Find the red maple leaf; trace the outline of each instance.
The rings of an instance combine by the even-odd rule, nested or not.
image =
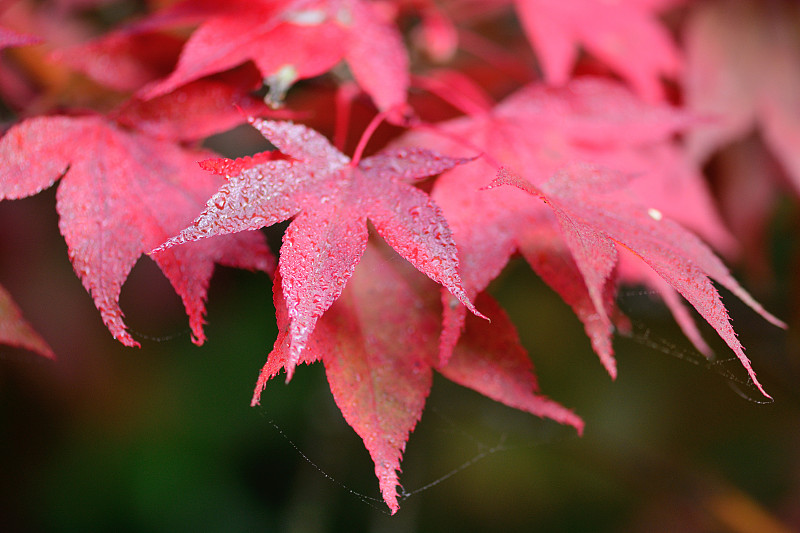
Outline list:
[[[439,132],[413,132],[398,141],[402,144],[434,146],[443,153],[459,154],[482,147],[488,155],[468,166],[454,168],[440,176],[431,194],[445,212],[461,254],[460,274],[470,297],[481,291],[499,274],[515,251],[519,250],[539,276],[561,295],[583,322],[595,350],[612,377],[617,374],[610,340],[614,325],[606,318],[615,316],[612,284],[605,288],[606,312],[599,315],[578,270],[564,244],[553,215],[543,206],[532,203],[510,190],[481,191],[495,175],[499,164],[520,170],[528,180],[538,185],[570,161],[582,161],[613,168],[640,176],[626,192],[712,237],[716,242],[727,243],[730,239],[716,216],[699,172],[688,164],[671,137],[695,122],[694,118],[669,106],[646,104],[618,83],[598,78],[580,78],[561,88],[552,88],[539,84],[526,87],[492,108],[472,97],[468,100],[474,104],[468,116],[436,125]],[[457,339],[465,315],[459,306],[446,305],[442,351],[445,358]],[[704,346],[694,326],[675,299],[665,298],[691,339]],[[688,196],[695,203],[691,211],[683,209]]]
[[[219,185],[220,179],[198,168],[196,162],[209,156],[210,152],[187,150],[178,145],[122,129],[113,122],[98,116],[77,117],[51,116],[33,118],[16,125],[0,140],[0,199],[15,199],[35,194],[62,178],[57,194],[57,210],[60,216],[59,225],[76,273],[92,296],[104,322],[116,339],[129,346],[139,345],[126,330],[119,304],[119,294],[125,279],[139,257],[185,225]],[[202,343],[205,338],[202,329],[206,294],[214,263],[270,271],[275,263],[262,235],[247,233],[165,252],[152,256],[182,299],[190,321],[194,343]]]
[[[276,104],[280,103],[286,90],[297,80],[323,74],[345,58],[355,80],[373,99],[379,109],[386,110],[405,104],[408,85],[409,60],[399,32],[387,21],[376,4],[362,0],[277,1],[273,0],[252,0],[232,9],[223,2],[207,17],[186,43],[176,67],[169,77],[146,88],[141,95],[146,98],[162,95],[192,80],[231,68],[249,60],[253,61],[270,87],[270,99]],[[180,5],[186,10],[192,2],[184,2]]]
[[[360,265],[341,296],[321,318],[298,361],[305,363],[323,360],[332,393],[346,420],[363,440],[373,460],[382,496],[394,514],[399,508],[397,490],[401,457],[410,433],[420,418],[431,386],[434,368],[449,379],[512,407],[574,426],[581,433],[584,423],[573,412],[539,394],[531,362],[520,343],[513,325],[498,304],[485,294],[477,302],[491,312],[492,323],[473,317],[467,321],[467,330],[447,365],[439,365],[438,342],[441,308],[432,284],[384,246],[369,244],[366,248]],[[291,359],[289,314],[276,275],[275,296],[279,335],[259,378],[252,404],[257,404],[266,383],[283,369],[291,370]]]
[[[515,0],[517,12],[529,39],[539,55],[546,80],[557,85],[563,85],[570,79],[581,45],[631,83],[641,96],[649,100],[658,100],[664,95],[659,76],[674,78],[681,68],[681,56],[667,29],[657,21],[656,13],[683,0],[627,0],[623,2],[610,2],[603,0]]]
[[[709,248],[693,234],[663,215],[660,211],[624,202],[618,193],[631,180],[631,176],[590,167],[576,165],[563,170],[538,187],[502,168],[492,187],[504,184],[513,185],[541,199],[554,212],[564,239],[583,277],[596,310],[601,315],[606,313],[604,294],[606,283],[618,259],[617,244],[631,251],[648,265],[671,286],[686,298],[737,355],[755,385],[765,396],[769,397],[759,382],[730,323],[729,316],[710,277],[731,291],[770,322],[781,327],[787,327],[784,323],[769,313],[743,289]]]
[[[52,350],[39,334],[33,330],[33,329],[23,317],[21,312],[4,287],[0,286],[0,343],[24,348],[33,351],[50,358],[54,358],[55,356]]]
[[[445,287],[472,311],[477,312],[463,290],[457,270],[457,253],[447,224],[438,206],[423,192],[407,183],[439,173],[470,160],[449,158],[421,149],[405,149],[380,153],[360,160],[362,142],[352,161],[332,146],[327,139],[312,129],[291,123],[251,119],[251,123],[290,160],[270,160],[263,162],[258,158],[230,163],[229,168],[215,160],[211,165],[215,171],[234,169],[237,173],[226,176],[227,180],[193,224],[155,250],[160,251],[175,245],[211,236],[261,228],[295,217],[284,235],[279,265],[290,318],[291,356],[287,365],[289,377],[300,357],[316,322],[338,297],[362,256],[367,240],[367,222],[368,218],[387,242],[418,269]]]

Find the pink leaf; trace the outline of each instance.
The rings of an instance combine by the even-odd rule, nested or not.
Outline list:
[[[74,269],[93,298],[104,322],[116,339],[129,346],[139,345],[126,330],[118,300],[122,285],[137,259],[188,222],[207,196],[219,186],[220,179],[197,168],[196,161],[210,156],[209,152],[192,152],[173,144],[123,130],[101,117],[61,117],[55,116],[30,119],[13,127],[0,142],[0,155],[5,163],[0,169],[0,198],[13,199],[35,194],[63,177],[57,193],[57,207],[60,217],[59,227],[65,238]],[[243,234],[229,238],[164,252],[153,257],[179,294],[189,316],[194,341],[199,344],[205,339],[202,329],[206,294],[214,263],[221,263],[252,269],[271,271],[275,263],[262,235]]]
[[[372,98],[379,109],[388,110],[405,104],[408,84],[409,61],[400,34],[394,26],[381,18],[379,11],[373,3],[360,0],[302,2],[297,0],[274,1],[256,0],[233,11],[221,4],[216,13],[212,12],[186,43],[176,67],[169,77],[144,89],[140,96],[147,99],[165,94],[188,82],[237,66],[249,60],[253,61],[270,87],[269,99],[273,105],[280,105],[284,94],[295,81],[324,74],[345,58],[356,81]]]
[[[500,306],[485,293],[478,298],[477,303],[491,315],[492,323],[472,317],[468,318],[465,334],[446,365],[437,366],[437,370],[449,379],[513,408],[523,410],[540,417],[549,418],[562,424],[571,425],[581,434],[584,426],[583,421],[570,410],[539,394],[539,388],[533,372],[533,366],[519,339],[513,324]]]
[[[697,237],[662,215],[659,211],[621,202],[614,194],[626,179],[621,175],[584,166],[574,166],[557,174],[541,187],[537,187],[507,172],[499,174],[493,185],[511,184],[543,200],[557,213],[559,224],[575,260],[590,285],[603,276],[609,262],[616,262],[616,251],[597,247],[595,256],[585,255],[582,247],[584,243],[610,239],[630,249],[687,299],[718,333],[739,358],[755,385],[765,396],[769,396],[758,381],[747,357],[731,326],[727,312],[709,278],[713,278],[738,296],[766,319],[781,327],[785,324],[764,310],[730,275],[722,263]]]
[[[481,300],[498,320],[492,323],[478,318],[469,321],[464,344],[459,346],[447,366],[437,366],[440,311],[435,286],[385,246],[372,242],[366,246],[361,262],[340,297],[319,320],[298,362],[310,363],[319,359],[323,360],[333,396],[348,423],[362,439],[373,460],[381,494],[393,513],[399,509],[398,494],[400,462],[407,440],[421,416],[432,382],[432,368],[436,368],[446,377],[510,406],[572,426],[581,431],[584,424],[574,413],[539,394],[531,363],[520,344],[512,323],[488,296]],[[266,382],[283,368],[289,369],[289,350],[286,331],[290,315],[280,297],[280,278],[276,275],[275,292],[279,336],[258,381],[252,404],[256,404]]]
[[[467,159],[446,158],[432,152],[419,151],[379,153],[354,165],[319,133],[301,125],[253,119],[252,123],[267,139],[293,160],[241,164],[241,174],[230,176],[193,224],[155,250],[160,251],[175,245],[208,237],[268,226],[297,215],[286,231],[279,265],[290,322],[291,352],[287,366],[288,378],[302,353],[316,322],[339,296],[361,258],[366,240],[366,220],[371,220],[382,236],[405,258],[421,271],[444,286],[472,311],[477,312],[461,286],[456,248],[440,209],[422,192],[401,180],[405,177],[419,178],[426,172],[433,173],[466,163]]]
[[[622,85],[606,79],[586,77],[574,80],[561,89],[535,84],[520,89],[495,107],[437,125],[445,133],[413,132],[402,137],[397,145],[425,145],[450,154],[473,154],[477,145],[487,154],[474,163],[447,171],[436,182],[432,195],[445,214],[460,251],[460,272],[467,294],[473,297],[498,275],[514,252],[519,251],[548,285],[558,292],[581,319],[593,346],[610,375],[617,375],[610,335],[624,322],[614,303],[613,294],[618,276],[613,271],[613,248],[604,236],[586,235],[583,257],[594,257],[593,246],[600,246],[610,253],[602,268],[586,275],[566,249],[555,212],[540,203],[532,202],[518,191],[501,189],[483,190],[502,164],[521,172],[526,180],[539,185],[564,165],[574,161],[582,161],[638,176],[636,180],[626,180],[625,187],[618,190],[619,197],[643,201],[667,214],[680,217],[682,222],[728,247],[732,239],[720,222],[699,170],[691,165],[672,137],[697,123],[698,119],[669,105],[644,103]],[[461,307],[448,305],[452,298],[444,294],[444,330],[442,338],[442,356],[445,361],[458,339],[466,315]],[[685,209],[687,198],[693,198],[690,209]],[[626,281],[627,271],[618,273]]]

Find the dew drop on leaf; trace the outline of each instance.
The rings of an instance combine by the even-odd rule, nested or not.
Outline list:
[[[310,9],[308,10],[290,12],[284,15],[285,20],[293,24],[301,26],[313,26],[322,24],[326,20],[327,15],[324,9]]]

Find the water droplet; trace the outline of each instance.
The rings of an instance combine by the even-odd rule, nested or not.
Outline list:
[[[309,26],[320,25],[326,20],[327,16],[326,12],[322,9],[310,9],[308,10],[296,11],[285,14],[284,17],[287,21],[293,24],[303,26]]]
[[[226,198],[222,196],[217,196],[219,197],[214,198],[213,202],[216,207],[216,208],[221,209],[219,210],[224,209],[224,208],[226,204]]]
[[[659,221],[663,218],[663,214],[658,210],[654,208],[649,208],[647,212],[649,216],[653,219],[657,221]]]

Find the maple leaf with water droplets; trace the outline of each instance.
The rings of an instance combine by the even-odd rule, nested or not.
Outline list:
[[[446,288],[473,312],[477,312],[461,286],[456,248],[446,221],[439,208],[426,194],[409,183],[441,172],[471,160],[445,157],[424,149],[404,149],[383,152],[361,160],[351,160],[332,146],[327,139],[312,129],[294,123],[251,119],[251,123],[290,160],[270,160],[261,163],[258,157],[230,165],[240,173],[228,175],[227,180],[193,224],[155,250],[160,251],[175,245],[211,236],[261,228],[295,217],[284,234],[279,263],[290,320],[291,355],[287,367],[289,377],[305,346],[316,322],[338,297],[363,254],[367,241],[367,220],[371,221],[382,237],[415,267]],[[220,163],[216,160],[212,166],[219,169]]]
[[[126,329],[119,303],[121,287],[139,257],[187,223],[209,195],[219,186],[220,178],[199,169],[195,161],[209,157],[210,152],[186,150],[178,145],[122,129],[100,116],[76,117],[50,116],[30,119],[12,127],[0,141],[0,199],[16,199],[35,194],[61,179],[56,198],[60,230],[65,239],[73,266],[84,286],[91,294],[104,322],[116,339],[128,346],[139,346]],[[271,272],[275,262],[262,234],[246,233],[152,256],[180,296],[189,317],[194,342],[202,344],[206,294],[214,263]]]
[[[563,241],[552,213],[542,204],[531,202],[523,195],[511,189],[482,190],[494,177],[500,164],[519,170],[530,181],[538,185],[571,161],[585,161],[639,176],[623,193],[649,204],[723,243],[730,239],[714,212],[709,192],[702,186],[702,175],[686,162],[672,137],[697,121],[692,116],[666,105],[645,103],[621,84],[607,79],[585,77],[574,80],[565,87],[555,88],[539,84],[528,85],[493,107],[485,103],[474,109],[465,109],[470,115],[436,125],[441,132],[414,131],[398,140],[399,145],[425,145],[450,154],[473,153],[478,145],[487,155],[470,165],[453,168],[438,178],[431,195],[445,213],[462,256],[460,274],[470,297],[485,289],[502,270],[515,250],[520,252],[536,273],[568,303],[583,323],[593,347],[611,376],[617,375],[611,339],[614,329],[627,324],[615,307],[613,282],[603,289],[604,314],[594,309],[599,300],[590,298],[582,276]],[[445,305],[442,352],[445,359],[457,339],[465,316],[460,306]],[[704,346],[699,333],[678,302],[669,295],[664,298],[689,337],[699,346]],[[691,210],[684,209],[689,198],[693,203]]]
[[[769,313],[743,289],[709,248],[693,234],[655,210],[620,201],[618,192],[631,180],[630,176],[582,165],[575,165],[560,172],[538,187],[502,168],[491,187],[505,184],[512,185],[542,199],[554,211],[566,243],[585,281],[598,313],[605,313],[602,295],[605,283],[618,259],[617,244],[624,246],[638,256],[691,303],[735,353],[755,385],[765,396],[770,397],[759,382],[730,323],[729,316],[710,277],[727,288],[770,322],[781,327],[786,327],[784,323]]]
[[[481,295],[478,304],[491,310],[492,323],[471,315],[465,333],[447,365],[439,364],[438,347],[441,307],[434,285],[384,245],[378,246],[372,241],[366,247],[361,263],[340,297],[320,319],[298,361],[302,363],[323,362],[332,393],[346,420],[362,439],[373,461],[382,496],[393,513],[399,509],[398,494],[400,461],[409,435],[420,418],[431,387],[434,369],[449,379],[512,407],[571,426],[582,432],[584,422],[570,410],[540,394],[531,362],[521,345],[514,326],[497,303],[486,295]],[[274,295],[279,335],[258,380],[252,404],[257,404],[266,383],[283,369],[290,370],[289,315],[277,275]]]

